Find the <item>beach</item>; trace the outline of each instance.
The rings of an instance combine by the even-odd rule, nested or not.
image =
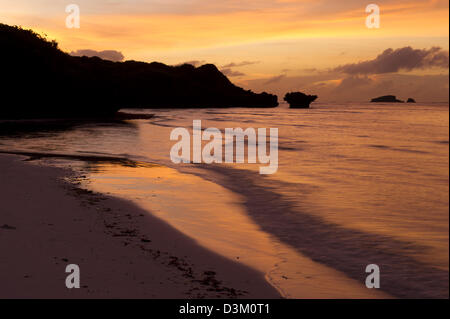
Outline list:
[[[281,298],[280,294],[265,281],[263,274],[211,252],[151,214],[128,201],[81,189],[73,181],[77,178],[71,170],[44,166],[24,162],[25,157],[1,154],[0,159],[0,173],[2,202],[0,220],[0,298]],[[68,274],[64,271],[69,263],[80,266],[81,289],[68,289],[64,283]]]
[[[280,318],[306,313],[303,305],[311,306],[314,312],[348,305],[352,307],[347,313],[360,313],[348,299],[422,300],[449,298],[449,216],[449,1],[383,1],[382,6],[353,1],[338,4],[331,1],[92,1],[53,5],[41,0],[0,1],[0,67],[3,79],[0,103],[0,299],[144,299],[151,312],[210,317],[248,314]],[[436,311],[434,304],[398,303],[402,310],[424,306]],[[362,312],[381,308],[362,302]]]
[[[281,105],[277,110],[236,108],[231,114],[219,109],[183,110],[122,110],[129,116],[122,120],[82,121],[27,121],[2,123],[4,131],[0,138],[0,153],[19,156],[13,165],[7,163],[4,156],[0,179],[7,208],[3,213],[5,220],[0,220],[0,236],[13,236],[1,241],[9,253],[21,252],[22,260],[6,259],[4,275],[10,286],[17,280],[26,283],[41,277],[28,273],[30,268],[48,271],[61,293],[49,288],[44,290],[60,297],[82,294],[64,288],[65,268],[70,262],[81,266],[81,283],[96,292],[91,297],[132,295],[141,298],[199,298],[258,297],[266,298],[448,298],[448,104],[419,104],[406,108],[390,105],[350,104],[322,104],[309,110],[294,110]],[[260,164],[239,163],[199,164],[194,163],[176,164],[170,160],[171,131],[179,127],[192,131],[193,119],[201,119],[203,128],[270,127],[279,129],[279,168],[274,175],[260,175]],[[381,274],[381,289],[366,288],[366,266],[378,264]],[[43,264],[29,266],[39,253],[53,250],[51,266]],[[5,288],[25,295],[32,292],[29,287]],[[13,219],[21,217],[28,229]],[[110,287],[129,287],[117,291]]]

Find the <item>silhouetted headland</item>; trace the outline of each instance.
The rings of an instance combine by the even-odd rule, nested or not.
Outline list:
[[[284,98],[285,101],[289,103],[291,109],[292,108],[309,108],[311,103],[316,100],[318,96],[314,95],[308,95],[301,92],[290,92],[292,93],[287,93]]]
[[[84,117],[98,117],[109,116],[122,108],[190,108],[213,107],[278,107],[277,96],[266,93],[257,94],[234,85],[211,63],[196,68],[192,65],[170,66],[158,62],[148,63],[132,61],[120,62],[113,62],[94,57],[74,57],[60,50],[57,42],[48,40],[31,30],[0,24],[0,42],[2,49],[0,53],[0,64],[3,79],[2,96],[2,104],[0,108],[0,118]]]
[[[404,101],[400,100],[397,99],[396,96],[392,95],[385,95],[387,96],[382,96],[375,98],[372,99],[371,102],[384,103],[404,103]]]
[[[408,98],[407,101],[407,103],[416,103],[415,99],[411,98]]]

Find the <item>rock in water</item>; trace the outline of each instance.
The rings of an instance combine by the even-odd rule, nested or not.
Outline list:
[[[404,101],[400,100],[397,99],[396,96],[392,95],[385,95],[387,96],[383,96],[375,98],[372,99],[371,102],[386,103],[404,103]]]
[[[416,101],[412,98],[408,98],[407,103],[416,103]]]
[[[292,93],[287,93],[284,98],[285,101],[289,103],[291,109],[292,108],[309,108],[311,103],[316,100],[318,96],[314,95],[308,95],[301,92],[290,92]]]

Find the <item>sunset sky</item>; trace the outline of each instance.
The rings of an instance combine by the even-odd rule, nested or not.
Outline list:
[[[0,0],[0,22],[34,29],[59,42],[61,49],[68,52],[87,49],[99,51],[114,50],[122,53],[125,60],[158,61],[169,64],[188,62],[195,64],[214,63],[236,84],[257,91],[267,91],[282,96],[286,91],[299,90],[319,95],[319,101],[365,101],[377,95],[394,94],[403,99],[410,96],[423,101],[448,101],[448,51],[449,47],[448,20],[449,9],[447,0],[385,0],[373,1],[351,0],[346,1],[324,0],[72,0]],[[76,3],[81,9],[81,29],[66,29],[66,5]],[[365,22],[367,15],[365,8],[370,2],[380,6],[380,28],[367,29]]]

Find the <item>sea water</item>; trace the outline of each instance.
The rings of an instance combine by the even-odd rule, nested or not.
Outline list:
[[[344,297],[448,297],[449,205],[449,104],[381,104],[359,103],[333,104],[315,103],[311,109],[290,109],[285,105],[271,109],[247,109],[125,110],[129,112],[154,114],[153,119],[104,122],[56,123],[34,122],[33,129],[0,129],[0,150],[90,156],[114,156],[152,164],[133,167],[99,161],[85,163],[79,167],[90,179],[86,187],[132,200],[209,249],[260,271],[286,297],[337,298]],[[279,148],[278,171],[271,175],[259,175],[259,164],[174,164],[170,159],[170,150],[174,142],[170,140],[170,132],[179,126],[192,130],[192,120],[201,120],[204,127],[224,128],[278,128]],[[380,265],[381,290],[367,289],[365,285],[365,267],[370,264]]]

